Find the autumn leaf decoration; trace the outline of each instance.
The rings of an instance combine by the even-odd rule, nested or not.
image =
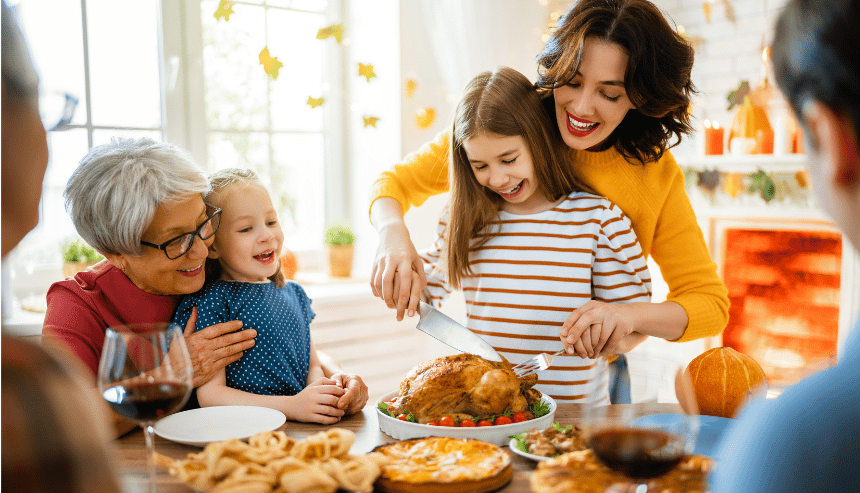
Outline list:
[[[259,63],[263,66],[266,73],[276,80],[279,74],[279,70],[283,67],[283,63],[280,62],[277,57],[272,57],[267,46],[259,53]]]
[[[364,125],[365,128],[369,126],[376,127],[376,123],[378,122],[379,118],[374,116],[366,116],[368,117],[363,117]]]
[[[222,19],[225,21],[229,21],[230,15],[234,13],[233,8],[233,4],[225,0],[221,0],[216,10],[213,15],[215,19],[220,21]]]
[[[377,77],[374,72],[374,68],[372,64],[366,64],[359,63],[359,67],[358,74],[365,77],[368,83],[371,80],[369,79]]]
[[[306,104],[310,106],[312,108],[316,108],[320,106],[324,103],[325,99],[325,98],[322,97],[318,98],[314,98],[310,96],[309,96]]]
[[[343,24],[335,24],[319,29],[316,36],[317,39],[326,39],[333,36],[338,44],[341,44],[343,40],[344,30]]]

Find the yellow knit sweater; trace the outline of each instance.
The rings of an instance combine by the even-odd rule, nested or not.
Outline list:
[[[685,332],[677,343],[720,334],[727,324],[729,304],[726,287],[718,275],[685,190],[683,173],[668,150],[659,161],[645,165],[630,164],[614,149],[598,152],[570,150],[569,159],[583,181],[599,193],[618,205],[631,221],[644,253],[652,255],[670,289],[667,299],[682,305],[690,319]],[[450,133],[442,131],[436,138],[380,176],[371,188],[371,203],[379,197],[392,197],[400,203],[405,213],[411,205],[419,206],[431,196],[448,191],[448,156]]]

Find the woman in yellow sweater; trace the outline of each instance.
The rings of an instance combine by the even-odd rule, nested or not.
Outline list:
[[[566,345],[582,357],[595,357],[593,349],[602,347],[601,355],[613,352],[614,344],[601,344],[635,332],[674,341],[686,341],[719,334],[727,323],[729,305],[726,288],[718,276],[684,188],[683,173],[668,150],[693,130],[688,112],[694,88],[690,78],[694,55],[693,50],[669,25],[658,8],[646,0],[580,0],[559,22],[559,27],[538,56],[539,72],[537,86],[545,92],[544,102],[570,152],[566,161],[589,186],[618,205],[629,218],[644,251],[654,257],[671,291],[664,303],[605,304],[594,300],[574,311],[564,324],[561,333]],[[448,191],[448,152],[451,134],[447,130],[380,177],[373,186],[370,218],[381,237],[371,280],[372,290],[402,317],[406,310],[413,317],[424,284],[423,267],[401,216],[412,205],[420,205],[430,196]],[[577,342],[591,339],[591,348]]]

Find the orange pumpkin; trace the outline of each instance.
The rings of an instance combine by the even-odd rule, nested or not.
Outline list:
[[[687,367],[686,371],[691,381],[700,413],[706,415],[716,416],[732,418],[745,400],[759,387],[767,384],[763,368],[752,358],[729,347],[718,347],[706,351],[692,360]]]
[[[294,252],[287,249],[284,249],[280,258],[281,269],[287,279],[293,280],[298,269],[298,265],[297,258]]]
[[[734,118],[730,129],[728,138],[730,151],[732,146],[732,139],[737,138],[743,138],[756,140],[758,145],[757,153],[762,153],[761,135],[772,135],[772,130],[765,109],[762,107],[754,105],[752,100],[749,96],[745,96],[743,102],[738,108]]]

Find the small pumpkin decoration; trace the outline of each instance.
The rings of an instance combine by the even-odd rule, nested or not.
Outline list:
[[[292,280],[294,279],[298,269],[298,261],[295,253],[288,249],[284,249],[280,258],[281,269],[286,279]]]
[[[732,142],[734,138],[745,139],[750,139],[756,143],[764,135],[774,135],[765,110],[763,107],[755,106],[749,96],[745,96],[735,115],[729,132],[728,141],[729,150],[732,151]],[[753,153],[757,150],[761,152],[761,145],[759,144],[757,149],[753,147]]]
[[[685,371],[691,380],[700,414],[730,418],[733,417],[745,400],[762,385],[766,385],[767,381],[762,367],[751,357],[728,347],[711,348],[695,358],[690,362]]]

